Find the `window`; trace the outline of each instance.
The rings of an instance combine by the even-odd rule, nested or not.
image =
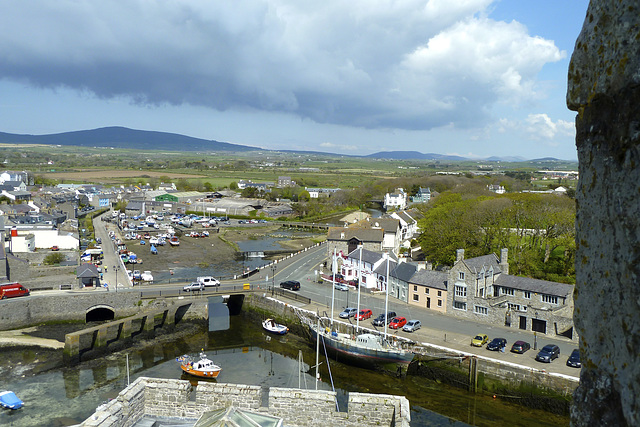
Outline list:
[[[479,297],[483,298],[484,296],[484,290],[485,292],[484,288],[482,288],[478,291],[480,291],[479,293]]]
[[[487,315],[488,313],[488,309],[489,308],[480,306],[476,306],[475,305],[474,310],[476,314]]]
[[[455,288],[455,296],[458,297],[466,297],[467,295],[467,290],[466,286],[458,285],[456,285]]]
[[[503,287],[501,289],[503,295],[508,295],[513,296],[515,295],[515,291],[513,288]]]
[[[442,307],[442,300],[439,299],[437,305],[438,307]]]
[[[417,292],[418,290],[418,286],[416,285],[415,284],[413,288],[414,292]]]
[[[460,280],[464,280],[465,278],[465,273],[463,272],[459,272],[459,278]]]
[[[419,295],[417,294],[413,294],[413,301],[415,302],[419,302]]]
[[[425,294],[429,294],[429,288],[426,288],[425,286]]]
[[[554,304],[558,304],[558,297],[556,296],[547,295],[543,294],[541,300],[542,298],[542,302],[547,303]]]
[[[442,291],[438,291],[437,296],[440,297],[442,296]]]
[[[516,311],[520,311],[520,305],[518,304],[508,303],[509,310]]]
[[[454,301],[453,306],[453,308],[458,310],[462,310],[466,311],[466,302]]]
[[[531,297],[531,292],[529,291],[523,291],[523,297],[526,299],[530,299]]]

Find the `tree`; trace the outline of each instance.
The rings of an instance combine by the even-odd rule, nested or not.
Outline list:
[[[52,252],[45,257],[43,261],[45,265],[54,265],[59,264],[63,261],[65,260],[65,255],[59,252]]]

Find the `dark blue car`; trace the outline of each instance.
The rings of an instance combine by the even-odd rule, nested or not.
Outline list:
[[[492,341],[487,344],[487,350],[496,351],[500,351],[504,348],[506,348],[507,340],[504,338],[493,338]]]

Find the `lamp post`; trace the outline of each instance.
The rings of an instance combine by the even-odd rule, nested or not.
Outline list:
[[[115,276],[115,292],[117,292],[118,284],[117,276],[118,274],[118,265],[114,266]]]
[[[537,331],[534,330],[534,350],[537,350]],[[535,310],[535,320],[537,320],[538,314],[537,310],[536,312]]]
[[[272,274],[272,296],[274,295],[275,283],[275,274],[277,267],[275,263],[276,262],[272,263],[270,267]]]

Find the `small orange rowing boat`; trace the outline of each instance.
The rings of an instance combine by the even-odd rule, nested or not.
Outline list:
[[[177,361],[181,363],[181,368],[184,372],[197,377],[208,378],[217,378],[221,371],[221,367],[215,364],[208,358],[204,352],[200,352],[200,360],[195,360],[191,355],[183,355],[176,359]]]

